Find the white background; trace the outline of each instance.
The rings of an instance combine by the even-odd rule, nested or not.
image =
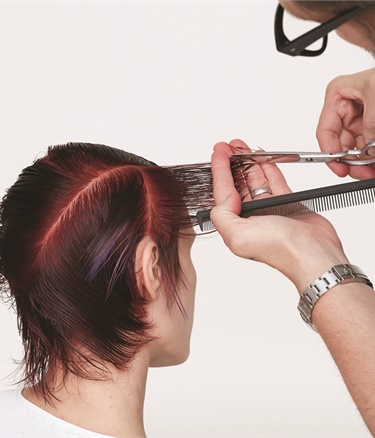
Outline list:
[[[326,53],[318,58],[293,58],[277,53],[274,46],[273,23],[276,1],[251,2],[78,2],[0,3],[0,194],[14,182],[19,172],[50,145],[75,141],[102,143],[122,148],[164,165],[208,161],[215,142],[241,137],[251,146],[273,149],[318,150],[315,131],[327,83],[335,76],[370,68],[374,62],[368,54],[331,35]],[[298,296],[293,285],[280,274],[264,265],[236,258],[227,249],[217,235],[197,240],[193,253],[198,276],[196,314],[190,360],[180,367],[150,370],[145,412],[147,433],[151,436],[231,437],[270,436],[369,436],[321,339],[304,325],[296,310]],[[375,278],[372,256],[371,205],[326,213],[337,229],[352,263],[359,265],[370,277]],[[3,304],[0,308],[0,375],[5,378],[14,368],[11,360],[22,356],[14,315]],[[343,182],[333,175],[324,164],[304,165],[291,164],[282,166],[293,191]],[[290,37],[312,26],[289,17]],[[0,389],[8,388],[12,379],[3,379]]]

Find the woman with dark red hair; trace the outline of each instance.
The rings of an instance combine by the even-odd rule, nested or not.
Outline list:
[[[185,202],[183,186],[174,179],[168,171],[138,156],[108,146],[77,143],[49,148],[47,155],[25,169],[4,197],[1,208],[0,259],[2,288],[16,306],[25,352],[23,362],[23,390],[3,392],[0,396],[1,415],[0,436],[144,436],[143,405],[148,367],[174,365],[184,362],[188,356],[193,317],[196,276],[189,252],[195,236]]]

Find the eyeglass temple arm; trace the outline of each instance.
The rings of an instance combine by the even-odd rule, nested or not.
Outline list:
[[[338,17],[335,17],[311,30],[303,35],[291,41],[286,36],[281,27],[277,26],[277,22],[282,22],[282,18],[284,13],[284,8],[279,4],[277,8],[275,19],[275,35],[277,35],[276,43],[278,51],[292,55],[292,56],[297,55],[303,52],[307,55],[308,51],[316,55],[322,53],[326,48],[328,39],[327,34],[352,18],[358,14],[363,8],[356,7]],[[307,47],[318,40],[323,37],[323,45],[321,49],[315,51],[303,50]],[[279,43],[284,40],[284,45]]]

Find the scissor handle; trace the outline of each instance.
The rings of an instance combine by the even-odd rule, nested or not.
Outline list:
[[[368,142],[363,149],[363,152],[367,155],[371,157],[375,157],[375,140],[371,140],[373,141]],[[370,151],[372,151],[372,154],[367,153]]]
[[[357,160],[343,157],[340,157],[337,161],[345,164],[357,166],[370,164],[375,163],[375,140],[372,140],[365,145],[362,149],[354,149],[346,151],[346,157],[357,157],[361,158]],[[367,153],[372,150],[372,154]]]

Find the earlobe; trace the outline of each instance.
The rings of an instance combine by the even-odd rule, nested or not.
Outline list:
[[[138,245],[136,257],[136,274],[138,278],[137,280],[141,291],[145,293],[149,299],[153,300],[157,299],[160,293],[161,285],[160,278],[159,257],[159,253],[155,242],[147,235]]]

